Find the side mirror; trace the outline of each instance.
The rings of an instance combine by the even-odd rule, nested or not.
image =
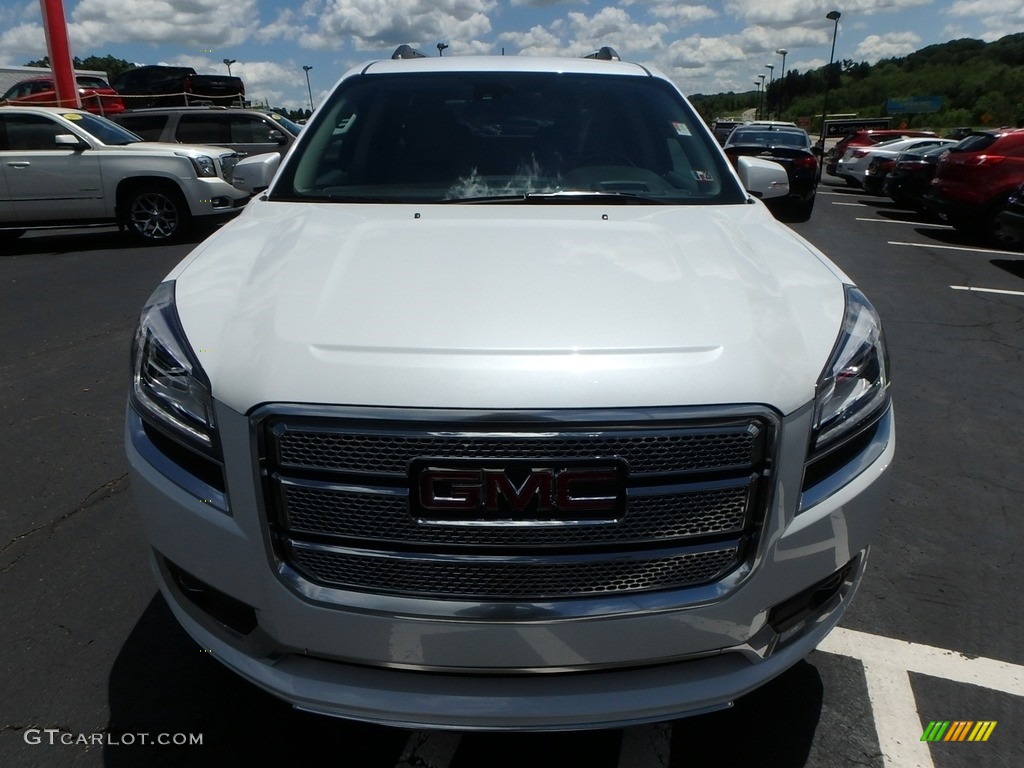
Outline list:
[[[67,147],[77,151],[84,150],[88,148],[87,144],[83,142],[80,138],[72,134],[59,134],[54,137],[54,144],[61,147]]]
[[[242,191],[254,195],[268,188],[279,167],[281,158],[279,153],[273,152],[248,157],[240,161],[234,168],[232,178],[232,185]]]
[[[787,173],[784,167],[776,162],[754,157],[741,156],[737,160],[737,171],[743,187],[751,194],[761,199],[767,199],[787,196],[791,192]]]
[[[283,145],[287,143],[287,139],[285,135],[280,131],[276,130],[269,130],[268,141],[271,143],[275,143],[279,145]]]

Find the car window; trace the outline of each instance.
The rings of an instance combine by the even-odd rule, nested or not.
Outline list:
[[[175,132],[175,141],[188,144],[210,144],[214,145],[232,143],[230,118],[225,115],[204,114],[182,114]]]
[[[116,122],[147,141],[160,141],[168,119],[167,115],[144,114],[120,116]]]
[[[806,148],[810,143],[806,135],[793,131],[779,131],[775,130],[761,131],[737,130],[731,135],[728,144],[733,145],[741,144],[752,145],[800,147]]]
[[[951,152],[973,152],[985,150],[994,143],[997,138],[995,134],[979,133],[967,137],[951,148]]]
[[[48,150],[68,150],[65,146],[55,145],[55,136],[69,133],[66,127],[49,118],[39,115],[3,114],[0,117],[5,129],[0,133],[0,150],[23,151]]]
[[[93,76],[77,76],[76,79],[77,85],[81,87],[94,88],[109,88],[109,85],[101,78]]]
[[[94,138],[107,145],[125,145],[140,142],[141,138],[125,128],[105,118],[85,112],[64,113],[65,118],[73,122],[76,127],[87,133],[91,134]]]
[[[593,193],[629,195],[658,202],[739,202],[744,196],[698,118],[675,91],[658,80],[616,76],[545,73],[467,73],[363,75],[346,82],[320,110],[321,116],[301,135],[302,149],[284,170],[270,197],[280,199],[356,200],[394,202],[471,200],[499,196]]]
[[[235,143],[250,143],[277,144],[272,142],[270,135],[271,131],[284,132],[269,121],[262,118],[245,115],[233,115],[229,118],[231,141]]]

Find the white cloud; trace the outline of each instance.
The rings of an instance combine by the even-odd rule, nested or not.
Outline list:
[[[874,63],[883,58],[901,57],[913,52],[921,47],[921,38],[914,32],[891,32],[883,35],[869,35],[857,46],[853,59]]]
[[[488,13],[496,4],[494,0],[365,0],[329,0],[317,21],[318,32],[305,35],[303,41],[316,48],[339,48],[347,40],[353,40],[356,47],[363,50],[378,49],[405,43],[417,43],[432,44],[438,41],[474,41],[490,33],[491,25]]]
[[[198,53],[244,43],[258,28],[258,10],[256,0],[172,0],[147,0],[143,2],[125,2],[121,0],[81,0],[70,15],[69,32],[74,46],[87,49],[96,48],[109,43],[141,42],[180,45],[185,53]]]
[[[0,59],[3,63],[21,65],[27,60],[33,60],[41,58],[46,55],[46,47],[45,38],[41,25],[26,23],[5,29],[0,35]]]

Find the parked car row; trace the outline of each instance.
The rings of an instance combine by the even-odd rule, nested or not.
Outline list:
[[[868,165],[863,186],[866,192],[886,195],[896,202],[934,215],[963,233],[1009,245],[1024,243],[1024,129],[1005,128],[991,131],[974,132],[959,141],[935,140],[914,144],[907,140],[875,146],[866,156]]]
[[[216,105],[242,107],[244,102],[245,90],[243,81],[237,77],[218,75],[200,75],[191,67],[149,65],[132,68],[115,76],[110,83],[95,75],[75,75],[82,109],[103,116],[116,115],[126,110],[158,106],[197,106]],[[48,73],[20,81],[7,90],[0,99],[0,104],[32,106],[59,106],[53,76]]]
[[[147,142],[112,121],[85,111],[48,107],[4,107],[0,108],[0,238],[16,238],[28,229],[116,223],[146,243],[167,242],[187,231],[193,219],[215,220],[239,210],[250,197],[231,184],[237,153],[220,147]]]

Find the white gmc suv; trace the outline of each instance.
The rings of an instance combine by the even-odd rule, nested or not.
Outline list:
[[[860,581],[884,504],[895,439],[885,343],[878,315],[864,296],[823,254],[775,219],[745,185],[771,195],[784,186],[784,171],[755,160],[733,171],[714,138],[676,87],[660,73],[615,60],[517,57],[436,57],[372,61],[345,74],[285,159],[262,156],[240,162],[235,179],[267,189],[172,271],[144,307],[134,347],[125,441],[156,578],[177,619],[199,644],[240,675],[304,710],[398,726],[528,730],[604,727],[677,717],[722,708],[809,654],[839,620]]]
[[[185,233],[194,220],[213,220],[236,212],[250,197],[229,183],[237,155],[233,150],[216,147],[149,142],[105,118],[80,110],[40,107],[2,106],[0,110],[0,240],[18,238],[25,230],[116,223],[146,244],[163,244]]]

